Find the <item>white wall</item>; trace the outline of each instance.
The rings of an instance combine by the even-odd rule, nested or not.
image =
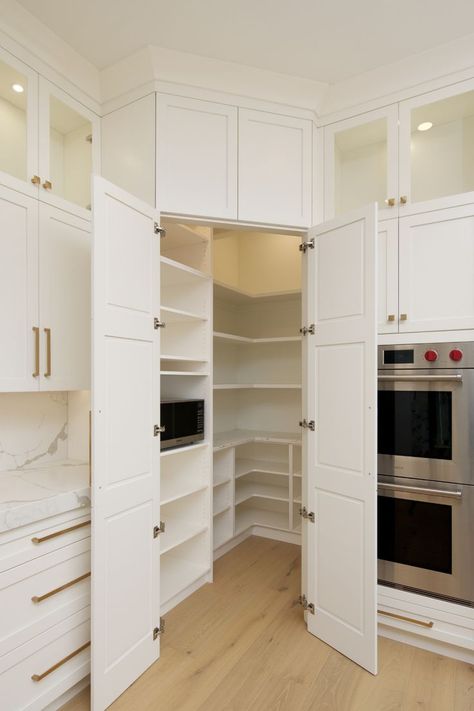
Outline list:
[[[0,97],[0,170],[23,180],[27,179],[26,172],[26,150],[27,146],[26,133],[26,116],[24,111],[5,100]]]
[[[336,165],[335,174],[335,194],[336,198],[335,205],[337,215],[343,214],[348,211],[365,205],[372,202],[376,199],[380,206],[384,206],[384,201],[388,196],[386,192],[387,159],[386,142],[380,142],[341,152],[336,147],[335,154]]]

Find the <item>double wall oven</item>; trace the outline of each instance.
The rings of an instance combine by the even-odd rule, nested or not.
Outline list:
[[[379,346],[378,357],[378,582],[474,606],[474,343],[456,344],[443,343],[430,345]]]

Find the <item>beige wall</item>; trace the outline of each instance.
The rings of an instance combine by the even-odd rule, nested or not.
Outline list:
[[[230,232],[214,240],[214,262],[213,273],[215,280],[219,281],[234,287],[239,287],[239,266],[240,262],[239,255],[239,241],[236,233]]]

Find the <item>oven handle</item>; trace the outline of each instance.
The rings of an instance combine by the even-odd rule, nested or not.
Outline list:
[[[448,497],[459,499],[462,497],[462,491],[448,490],[443,490],[437,489],[395,484],[387,483],[382,483],[378,482],[377,488],[383,489],[383,488],[391,490],[411,493],[415,493]]]
[[[393,382],[401,381],[404,382],[462,382],[463,377],[462,374],[431,375],[384,375],[378,375],[378,381]]]

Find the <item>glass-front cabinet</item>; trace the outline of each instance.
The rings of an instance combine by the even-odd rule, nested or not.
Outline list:
[[[398,109],[396,105],[387,108],[366,113],[362,115],[327,126],[324,130],[325,139],[325,219],[336,217],[374,201],[378,202],[380,219],[398,216]]]
[[[404,212],[424,210],[423,206],[416,207],[420,203],[441,198],[445,199],[442,208],[474,201],[474,195],[465,195],[474,191],[474,81],[468,81],[400,103],[400,192],[406,206]]]

